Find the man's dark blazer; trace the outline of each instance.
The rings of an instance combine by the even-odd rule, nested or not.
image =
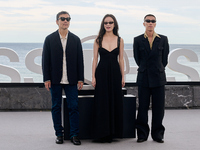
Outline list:
[[[60,36],[58,30],[51,34],[46,37],[43,47],[42,60],[43,80],[44,82],[50,80],[52,84],[60,84],[62,78],[63,70],[63,48],[61,42]],[[83,56],[82,47],[80,39],[75,35],[69,31],[68,36],[66,48],[66,54],[67,74],[69,84],[77,84],[78,81],[84,81],[84,73]]]
[[[136,62],[139,67],[138,69],[137,84],[144,87],[156,87],[164,85],[166,82],[165,68],[168,62],[169,46],[167,37],[163,35],[158,35],[161,37],[160,38],[156,36],[156,37],[153,42],[152,50],[151,51],[148,39],[144,37],[144,34],[143,34],[134,38],[134,42],[133,46],[134,52],[134,57]]]

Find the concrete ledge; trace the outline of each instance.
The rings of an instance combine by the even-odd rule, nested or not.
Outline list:
[[[45,88],[31,87],[27,87],[23,88],[22,87],[18,88],[0,88],[0,110],[40,110],[40,109],[42,110],[51,109],[51,97],[50,92],[48,92]]]
[[[50,92],[48,92],[45,88],[41,87],[8,87],[4,88],[0,88],[0,110],[50,110],[51,108],[51,97]],[[200,85],[166,85],[166,102],[165,104],[166,108],[200,108]],[[127,91],[127,94],[131,94],[136,96],[137,98],[137,89],[136,85],[131,87],[126,87]]]
[[[200,84],[199,86],[195,85],[166,85],[165,88],[165,107],[168,108],[188,108],[186,109],[195,108],[200,108]],[[136,95],[137,99],[137,107],[138,105],[138,89],[135,85],[134,87],[127,87],[127,94],[131,94]]]

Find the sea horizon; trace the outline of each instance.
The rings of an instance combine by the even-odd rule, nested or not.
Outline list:
[[[19,62],[10,62],[9,58],[6,56],[0,55],[0,67],[3,66],[7,66],[11,67],[15,69],[20,73],[21,77],[21,81],[23,84],[24,77],[33,78],[34,82],[43,82],[42,80],[42,76],[43,75],[34,73],[27,69],[25,65],[25,58],[28,52],[34,49],[43,47],[43,43],[13,43],[7,42],[9,43],[0,43],[0,48],[8,48],[14,50],[17,54],[19,58]],[[170,50],[171,51],[179,48],[193,50],[191,51],[195,52],[198,57],[198,62],[192,62],[188,61],[186,57],[180,56],[177,61],[182,64],[194,68],[200,75],[200,62],[199,64],[200,58],[200,44],[169,44]],[[166,68],[166,73],[167,77],[173,77],[178,81],[189,81],[187,75],[180,73],[174,71],[167,67]],[[9,82],[11,81],[10,77],[6,75],[0,73],[0,83]],[[126,75],[126,82],[135,82],[136,78],[136,74],[130,74]],[[83,50],[92,50],[93,48],[93,43],[87,43],[87,42],[82,44],[83,48]],[[125,43],[124,45],[124,49],[127,50],[132,50],[133,48],[133,44],[131,43]],[[130,66],[137,66],[133,58],[129,58],[129,62]],[[41,57],[36,57],[34,61],[38,64],[41,65]],[[90,69],[92,68],[87,68]]]

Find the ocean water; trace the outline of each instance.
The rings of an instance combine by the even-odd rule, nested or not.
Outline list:
[[[14,50],[17,54],[19,58],[19,62],[10,62],[9,58],[6,56],[0,54],[0,66],[4,65],[5,66],[11,67],[15,69],[19,72],[21,79],[20,83],[21,82],[23,83],[25,77],[32,78],[35,83],[38,83],[43,82],[42,76],[43,75],[32,72],[26,68],[25,62],[25,58],[29,51],[30,51],[37,48],[41,48],[43,47],[43,43],[0,43],[0,48],[8,48]],[[192,50],[198,57],[198,62],[191,62],[184,56],[179,56],[177,62],[183,65],[188,66],[196,70],[200,76],[200,45],[177,44],[170,44],[170,51],[179,48]],[[173,70],[172,70],[168,67],[166,67],[166,73],[167,77],[171,78],[171,77],[175,79],[175,81],[190,81],[190,80],[187,75],[183,74],[184,73],[179,73]],[[5,75],[0,71],[0,83],[7,83],[11,82],[11,78],[9,76]],[[136,80],[136,74],[127,74],[126,77],[126,82],[135,82]],[[93,48],[93,44],[91,43],[83,43],[83,49],[92,50]],[[133,58],[129,58],[129,63],[131,67],[137,66]],[[35,58],[34,62],[40,65],[41,65],[41,56],[39,56]],[[132,50],[132,44],[125,44],[124,47],[125,50]]]

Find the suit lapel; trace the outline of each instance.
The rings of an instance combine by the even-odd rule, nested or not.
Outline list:
[[[160,38],[158,37],[157,36],[154,40],[152,48],[152,50],[156,50],[154,49],[157,48],[159,43],[160,43]]]
[[[67,40],[66,51],[68,51],[71,43],[71,33],[72,32],[68,31],[68,36]]]
[[[158,53],[158,50],[157,49],[160,42],[160,38],[158,37],[157,36],[154,40],[151,52],[149,55],[149,58],[154,55],[156,54],[154,53]]]
[[[142,41],[144,46],[145,46],[145,50],[146,54],[149,54],[150,52],[150,47],[148,39],[143,37]]]
[[[63,50],[60,37],[58,29],[55,36],[55,41],[57,46],[58,44],[59,48],[60,49],[63,51]]]

